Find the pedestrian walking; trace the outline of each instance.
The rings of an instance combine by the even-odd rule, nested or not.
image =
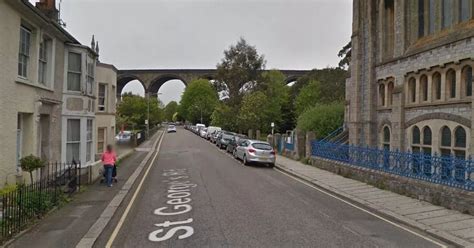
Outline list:
[[[103,164],[105,173],[106,181],[107,186],[111,188],[112,184],[113,171],[117,160],[115,151],[113,149],[112,145],[107,145],[106,151],[102,154],[101,160]]]

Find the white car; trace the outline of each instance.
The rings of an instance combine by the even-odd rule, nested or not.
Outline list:
[[[245,140],[237,146],[233,153],[234,157],[238,159],[242,160],[244,165],[248,165],[252,162],[258,163],[265,164],[269,165],[270,167],[274,167],[276,159],[275,152],[274,150],[268,142],[266,142],[255,140]]]
[[[211,140],[211,136],[215,134],[215,132],[220,131],[221,131],[221,128],[220,127],[210,126],[207,129],[207,133],[205,138],[209,140]]]
[[[177,131],[175,126],[173,125],[168,125],[167,132],[167,133],[171,133],[172,132],[176,133],[176,131]]]
[[[132,134],[132,132],[130,131],[122,131],[116,135],[115,140],[117,144],[122,144],[130,142]]]
[[[205,138],[207,135],[207,131],[208,129],[204,127],[202,128],[201,128],[199,133],[200,137]]]

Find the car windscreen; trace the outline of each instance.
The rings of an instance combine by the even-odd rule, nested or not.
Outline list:
[[[263,150],[272,150],[272,148],[269,144],[261,143],[253,143],[252,146],[253,147],[256,149]]]
[[[233,135],[227,134],[223,134],[222,137],[224,139],[228,139],[229,140],[233,138]]]

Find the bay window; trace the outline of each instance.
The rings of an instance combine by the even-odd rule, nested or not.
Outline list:
[[[82,63],[81,54],[72,52],[69,52],[68,57],[68,64],[67,85],[67,90],[70,91],[81,91],[81,85],[82,67]]]

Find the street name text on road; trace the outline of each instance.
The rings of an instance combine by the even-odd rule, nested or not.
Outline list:
[[[154,210],[154,214],[160,216],[173,216],[185,214],[191,211],[192,207],[189,203],[192,201],[190,197],[191,195],[191,189],[198,185],[188,181],[189,177],[186,169],[168,169],[163,171],[163,176],[167,178],[165,182],[168,184],[167,197],[169,199],[166,203],[171,206],[160,207]],[[155,224],[156,227],[160,227],[160,229],[153,231],[149,234],[148,239],[153,242],[160,242],[165,241],[171,238],[179,232],[178,239],[184,239],[192,236],[194,232],[194,228],[190,225],[193,221],[192,217],[181,221],[172,221],[168,220],[162,223]],[[164,232],[165,234],[159,235]]]

